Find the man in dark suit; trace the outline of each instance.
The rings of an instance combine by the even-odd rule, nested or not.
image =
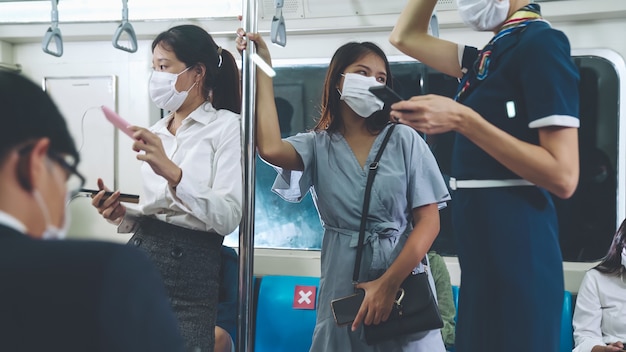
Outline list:
[[[47,94],[31,81],[17,74],[0,71],[0,351],[129,351],[183,351],[184,344],[159,275],[145,255],[133,247],[104,242],[59,240],[68,224],[65,215],[65,207],[68,194],[80,188],[82,179],[76,169],[79,155],[62,116]]]

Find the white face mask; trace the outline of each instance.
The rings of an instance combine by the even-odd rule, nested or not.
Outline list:
[[[70,217],[70,213],[67,209],[64,209],[64,213],[65,217],[61,229],[51,223],[50,216],[48,209],[41,195],[38,190],[34,190],[33,195],[43,215],[46,224],[46,228],[42,235],[42,239],[64,239],[67,235],[71,221]],[[67,193],[64,204],[65,208],[69,202],[69,193]]]
[[[369,77],[353,73],[347,73],[342,76],[344,76],[343,91],[340,91],[340,100],[345,101],[348,106],[356,113],[360,116],[366,118],[370,116],[374,113],[383,109],[384,104],[385,103],[368,90],[371,86],[380,86],[384,83],[377,82],[375,77]]]
[[[182,74],[191,68],[190,66],[178,74],[158,71],[153,71],[150,78],[149,85],[149,93],[152,100],[157,107],[169,111],[177,111],[184,102],[188,95],[188,92],[196,85],[197,81],[186,91],[178,92],[175,87],[178,76]]]
[[[457,5],[459,14],[464,23],[476,31],[493,31],[498,27],[506,20],[510,5],[509,0],[457,0]]]

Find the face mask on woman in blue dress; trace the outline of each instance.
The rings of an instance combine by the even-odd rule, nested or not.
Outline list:
[[[343,100],[355,113],[364,118],[366,118],[383,109],[384,103],[368,90],[370,87],[383,85],[383,83],[377,81],[375,77],[364,76],[360,74],[350,73],[343,74],[344,78],[342,91],[340,91],[340,100]]]
[[[457,0],[457,5],[459,14],[464,23],[476,31],[492,31],[499,27],[507,18],[510,5],[509,0]]]

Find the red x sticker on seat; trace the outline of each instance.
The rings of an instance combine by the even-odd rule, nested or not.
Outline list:
[[[316,302],[316,294],[317,286],[310,286],[296,285],[295,288],[293,306],[294,309],[303,309],[314,310]]]

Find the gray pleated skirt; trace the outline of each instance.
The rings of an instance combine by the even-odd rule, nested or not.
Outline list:
[[[144,250],[153,261],[161,274],[174,311],[179,321],[180,329],[185,340],[188,352],[199,352],[214,351],[214,332],[217,313],[221,247],[224,237],[216,233],[192,230],[147,217],[143,217],[138,229],[129,241],[129,245],[134,245]]]

